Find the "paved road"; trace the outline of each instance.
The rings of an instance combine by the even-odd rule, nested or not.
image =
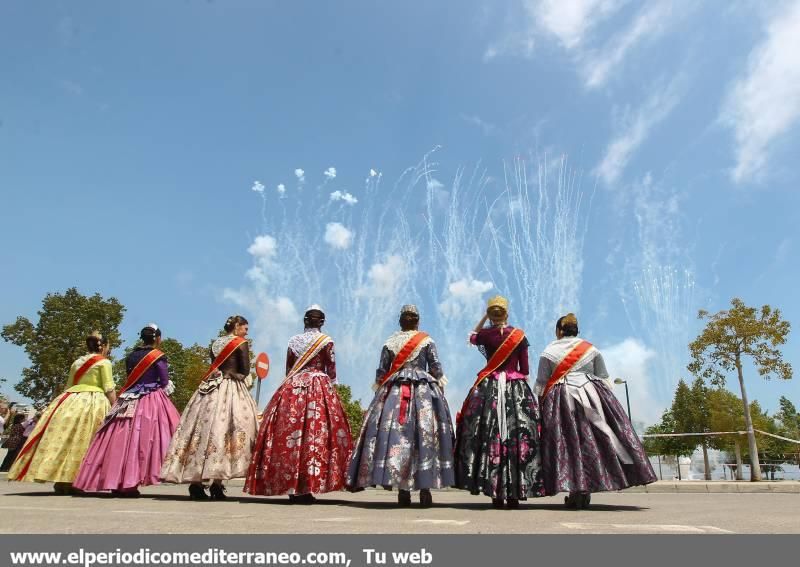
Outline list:
[[[187,499],[185,486],[146,487],[140,499],[121,499],[109,497],[74,497],[53,495],[51,485],[0,482],[0,533],[691,533],[800,533],[800,494],[775,494],[771,493],[729,494],[610,493],[594,495],[591,509],[583,511],[564,510],[560,498],[531,499],[514,512],[489,509],[489,498],[472,496],[460,491],[434,492],[435,506],[430,509],[396,509],[396,494],[380,490],[370,490],[355,494],[339,493],[324,496],[313,506],[289,505],[285,497],[251,497],[240,494],[241,486],[230,486],[231,500],[224,502],[192,502]]]

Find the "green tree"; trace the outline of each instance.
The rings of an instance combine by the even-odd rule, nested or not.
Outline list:
[[[792,402],[783,395],[779,400],[779,409],[775,416],[779,424],[779,434],[790,439],[800,440],[800,414]],[[785,456],[786,462],[790,462],[796,464],[800,464],[800,444],[788,442],[780,442],[779,450]]]
[[[45,296],[38,314],[39,318],[35,324],[23,316],[19,316],[14,323],[3,326],[0,336],[6,341],[24,348],[32,366],[23,369],[21,381],[15,385],[15,390],[33,401],[34,405],[40,408],[51,400],[64,388],[69,369],[74,360],[86,352],[85,337],[93,331],[100,331],[113,349],[121,344],[118,328],[123,318],[124,306],[114,297],[104,298],[98,293],[91,296],[84,296],[74,287],[63,293],[50,293]]]
[[[710,412],[708,390],[702,378],[696,378],[692,384],[690,391],[691,406],[691,410],[687,427],[694,432],[706,432],[710,431]],[[711,473],[708,452],[711,443],[708,437],[703,436],[695,438],[699,441],[702,450],[704,462],[704,476],[705,480],[711,480]]]
[[[692,361],[687,368],[695,375],[703,377],[718,385],[724,385],[727,373],[736,370],[741,391],[751,464],[751,481],[761,480],[758,452],[742,368],[744,357],[750,357],[761,376],[767,379],[774,375],[782,379],[790,379],[792,375],[791,365],[783,360],[779,346],[785,344],[790,328],[790,322],[782,320],[780,310],[764,305],[760,310],[746,306],[741,299],[733,298],[730,309],[713,314],[700,309],[698,318],[707,321],[706,326],[698,337],[689,345]]]
[[[335,387],[343,407],[348,420],[353,438],[357,438],[360,433],[365,411],[361,405],[360,400],[352,400],[352,392],[350,386],[336,383]]]

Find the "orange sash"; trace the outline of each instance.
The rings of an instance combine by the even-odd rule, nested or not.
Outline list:
[[[136,384],[145,372],[159,359],[164,356],[164,353],[156,349],[152,349],[137,363],[128,376],[127,380],[120,392],[121,394]]]
[[[457,415],[456,421],[459,422],[463,413],[466,410],[471,394],[479,384],[506,362],[509,357],[525,338],[525,334],[523,330],[515,328],[501,344],[488,361],[486,366],[478,373],[477,379],[469,390],[461,410]]]
[[[26,464],[17,476],[13,478],[9,477],[9,480],[19,480],[24,478],[27,473],[32,462],[35,451],[39,442],[43,436],[53,417],[62,403],[73,393],[67,392],[62,394],[40,431],[34,436],[28,440],[15,459],[15,462],[23,459],[26,454],[31,453]]]
[[[556,367],[543,392],[541,397],[544,398],[553,386],[565,375],[571,371],[580,360],[593,346],[589,341],[582,340],[569,351],[559,363]]]
[[[101,355],[95,354],[85,361],[83,365],[77,370],[73,378],[72,386],[77,385],[83,376],[96,364],[105,358]]]
[[[217,356],[210,366],[209,369],[201,381],[201,382],[209,378],[233,353],[241,345],[246,342],[246,339],[239,337],[235,337],[231,339]]]
[[[380,380],[379,386],[385,385],[393,375],[397,373],[407,361],[410,356],[421,342],[428,338],[428,334],[420,331],[411,337],[402,347],[395,357],[389,369]]]
[[[295,362],[291,368],[287,373],[284,382],[288,380],[303,369],[322,349],[325,346],[331,341],[330,336],[321,333],[320,335],[305,351]]]

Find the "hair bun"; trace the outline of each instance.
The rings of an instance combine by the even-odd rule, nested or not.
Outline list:
[[[562,321],[562,325],[576,325],[577,327],[578,321],[576,317],[573,313],[567,313],[569,314],[565,315]]]

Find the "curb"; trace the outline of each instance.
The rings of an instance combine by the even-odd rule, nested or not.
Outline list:
[[[629,488],[624,492],[653,493],[737,493],[741,494],[748,493],[778,493],[785,494],[789,493],[800,494],[800,481],[763,481],[757,482],[739,481],[658,481],[649,485]]]

